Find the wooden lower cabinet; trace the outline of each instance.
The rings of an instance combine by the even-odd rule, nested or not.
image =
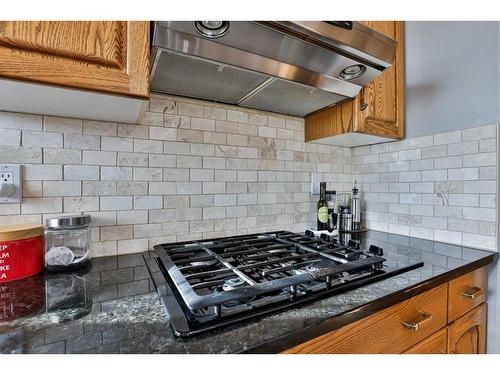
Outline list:
[[[285,351],[285,353],[294,353],[337,354],[360,353],[372,354],[393,353],[401,353],[446,325],[446,309],[447,285],[442,285],[390,307],[373,315]]]
[[[447,354],[447,331],[446,326],[438,331],[409,349],[403,353],[405,354]]]
[[[356,354],[360,353],[383,354],[397,353],[412,354],[465,354],[469,353],[480,354],[485,352],[486,342],[486,268],[484,267],[429,290],[360,320],[286,350],[282,353],[295,354]],[[476,297],[470,298],[467,294],[476,291]]]
[[[448,333],[448,353],[453,354],[485,354],[486,338],[486,316],[487,308],[485,302],[456,320],[447,327]]]

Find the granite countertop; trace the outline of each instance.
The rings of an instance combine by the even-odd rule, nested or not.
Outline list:
[[[361,318],[498,259],[497,253],[374,231],[369,231],[358,238],[362,244],[372,244],[383,247],[389,265],[403,265],[410,262],[424,261],[423,267],[350,291],[278,313],[229,326],[187,339],[177,339],[169,326],[169,317],[159,300],[141,254],[134,254],[93,259],[89,268],[77,272],[61,274],[42,274],[26,279],[0,284],[0,353],[199,353],[278,352]]]

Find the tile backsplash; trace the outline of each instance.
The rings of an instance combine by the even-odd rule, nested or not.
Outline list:
[[[23,203],[19,204],[0,204],[0,224],[26,222],[43,223],[47,217],[83,212],[92,214],[92,250],[94,256],[141,252],[157,243],[286,229],[300,232],[315,222],[314,209],[317,197],[310,194],[311,172],[319,172],[332,190],[350,191],[354,178],[359,180],[362,193],[363,218],[368,228],[469,246],[495,249],[497,129],[494,125],[352,149],[304,142],[303,119],[226,105],[175,97],[154,95],[139,125],[0,112],[0,163],[18,163],[24,165]]]
[[[94,256],[139,252],[152,247],[155,243],[214,237],[284,229],[302,231],[313,222],[313,208],[318,197],[310,195],[310,172],[321,172],[332,188],[343,192],[351,186],[351,149],[303,142],[304,128],[302,119],[206,102],[174,97],[154,96],[139,125],[104,122],[0,112],[0,163],[19,163],[24,165],[23,203],[19,204],[0,204],[0,224],[26,222],[43,223],[47,217],[83,212],[92,214],[92,250]]]
[[[421,238],[487,249],[496,249],[497,128],[495,124],[428,136],[406,139],[401,141],[369,146],[353,148],[353,177],[361,181],[363,217],[368,228]]]

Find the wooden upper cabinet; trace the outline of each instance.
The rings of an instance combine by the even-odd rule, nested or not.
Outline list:
[[[387,69],[378,77],[367,86],[362,89],[359,98],[361,108],[366,108],[361,111],[357,129],[356,131],[395,138],[403,138],[404,132],[403,124],[404,112],[404,80],[403,61],[404,57],[403,52],[403,22],[369,21],[363,22],[373,29],[385,34],[398,42],[394,64]]]
[[[351,133],[363,134],[365,137],[358,137],[361,143],[352,145],[357,145],[373,143],[378,143],[392,139],[403,139],[404,133],[404,23],[400,21],[362,21],[368,26],[391,37],[397,41],[396,55],[392,66],[387,69],[367,86],[362,89],[357,97],[353,99],[332,107],[321,110],[307,116],[305,122],[305,141],[311,141],[319,139],[329,138],[332,144],[338,144],[339,136]],[[377,139],[381,136],[385,139]]]
[[[149,22],[137,21],[0,21],[0,77],[46,84],[145,98],[149,97],[149,58],[150,54],[149,39]]]

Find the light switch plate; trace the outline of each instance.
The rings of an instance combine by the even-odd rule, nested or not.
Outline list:
[[[7,196],[1,195],[1,189],[0,192],[0,203],[20,203],[22,200],[22,170],[21,165],[9,164],[0,165],[0,184],[12,184],[14,191]],[[10,189],[3,189],[2,190],[7,191]]]
[[[311,194],[314,195],[319,195],[320,193],[320,189],[321,173],[317,173],[313,172],[311,174]]]

